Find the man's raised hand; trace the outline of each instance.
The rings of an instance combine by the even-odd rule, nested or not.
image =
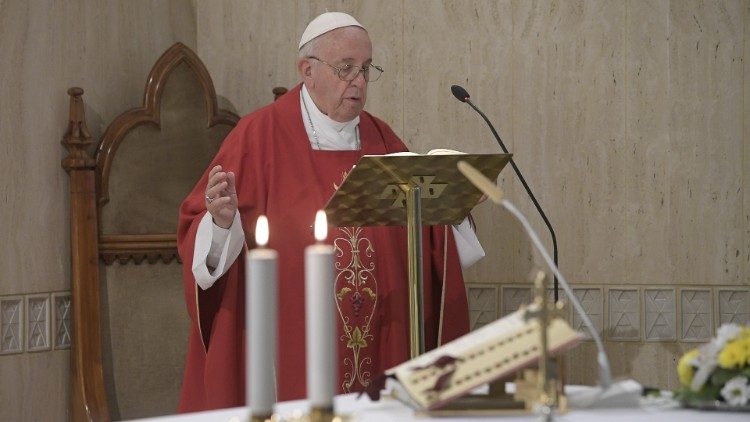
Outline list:
[[[205,194],[205,204],[208,211],[212,216],[214,223],[218,226],[227,229],[231,226],[238,206],[238,201],[235,186],[235,174],[232,172],[223,172],[221,166],[217,165],[210,170],[207,187]]]

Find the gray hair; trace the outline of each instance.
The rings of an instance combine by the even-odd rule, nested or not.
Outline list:
[[[311,40],[302,46],[302,47],[299,51],[298,55],[298,59],[301,59],[316,55],[317,46],[322,37],[322,35]]]

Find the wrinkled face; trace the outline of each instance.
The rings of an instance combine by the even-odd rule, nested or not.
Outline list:
[[[344,81],[339,78],[336,70],[324,63],[315,59],[301,58],[298,63],[298,68],[311,97],[320,110],[333,120],[340,122],[350,121],[359,115],[363,109],[366,101],[367,82],[361,71],[353,81]],[[348,64],[361,67],[370,65],[372,58],[372,45],[366,31],[358,27],[345,27],[334,30],[322,35],[315,46],[314,55],[321,60],[339,68]]]

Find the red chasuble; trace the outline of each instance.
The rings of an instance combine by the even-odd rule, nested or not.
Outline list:
[[[312,149],[303,124],[299,98],[301,84],[273,103],[243,118],[226,139],[210,167],[221,164],[225,171],[235,171],[240,215],[248,244],[252,245],[254,223],[260,214],[268,215],[270,230],[269,246],[279,252],[279,274],[277,396],[280,401],[304,398],[306,394],[305,379],[305,305],[303,249],[315,242],[312,227],[316,211],[322,209],[353,165],[365,154],[383,154],[407,150],[388,125],[366,112],[361,112],[359,128],[361,151],[320,151]],[[337,384],[339,393],[361,391],[379,374],[409,358],[409,331],[407,233],[405,227],[342,227],[329,229],[328,242],[335,247],[335,296],[337,323]],[[204,198],[208,169],[181,207],[178,231],[178,249],[183,262],[186,303],[192,320],[179,411],[186,412],[245,405],[244,252],[224,275],[206,291],[197,287],[191,270],[196,230],[205,211]],[[466,333],[469,329],[467,300],[452,231],[444,226],[424,227],[423,241],[425,328],[427,350],[436,346],[445,255],[447,259],[445,311],[442,341],[446,342]]]

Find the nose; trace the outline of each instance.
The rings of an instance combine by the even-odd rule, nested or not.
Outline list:
[[[364,70],[360,69],[357,73],[355,77],[351,82],[353,85],[361,87],[367,84],[367,82],[364,75]]]

